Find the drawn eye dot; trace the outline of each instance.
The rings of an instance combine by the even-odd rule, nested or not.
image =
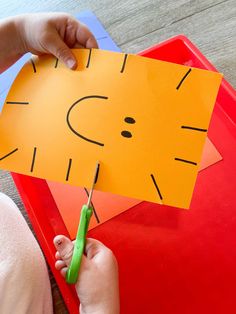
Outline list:
[[[136,121],[131,117],[125,117],[124,121],[127,123],[132,124],[134,124]]]
[[[121,134],[123,137],[130,138],[132,137],[132,134],[128,131],[122,131]]]

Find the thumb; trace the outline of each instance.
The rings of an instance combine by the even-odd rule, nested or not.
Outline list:
[[[68,67],[71,69],[76,69],[77,65],[77,61],[75,57],[70,49],[64,42],[56,31],[49,36],[47,36],[47,38],[44,44],[44,48],[50,53],[54,55],[56,57]]]
[[[89,238],[88,238],[86,242],[85,253],[86,257],[90,260],[94,258],[97,255],[102,253],[107,250],[108,250],[106,246],[104,245],[99,241],[95,239]]]

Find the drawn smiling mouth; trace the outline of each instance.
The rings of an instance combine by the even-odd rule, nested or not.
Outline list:
[[[89,142],[100,146],[104,146],[104,143],[99,142],[95,140],[89,138],[83,135],[74,129],[70,121],[70,115],[73,109],[81,102],[85,100],[94,98],[97,99],[102,99],[106,100],[109,98],[105,96],[96,95],[92,95],[90,96],[86,96],[81,98],[72,104],[72,105],[69,109],[66,116],[66,119],[68,126],[73,133],[78,136],[84,140]]]
[[[104,146],[104,143],[98,141],[90,138],[80,133],[73,127],[71,122],[70,120],[70,116],[74,108],[83,101],[89,99],[102,99],[106,100],[109,98],[106,96],[96,95],[92,95],[90,96],[85,96],[81,98],[72,104],[67,113],[66,118],[67,124],[70,130],[76,135],[86,141],[97,145],[100,146]],[[121,130],[121,135],[126,138],[130,138],[132,137],[132,133],[130,131],[124,130],[122,132]],[[130,117],[126,117],[125,116],[124,121],[129,124],[133,124],[136,122],[134,118]]]

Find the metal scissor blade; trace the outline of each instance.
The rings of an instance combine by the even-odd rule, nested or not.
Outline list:
[[[97,162],[95,172],[94,178],[91,189],[90,190],[87,203],[87,204],[88,209],[91,205],[91,201],[94,188],[98,178],[99,170],[100,165],[99,162]]]

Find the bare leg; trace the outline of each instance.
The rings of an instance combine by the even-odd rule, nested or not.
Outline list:
[[[13,313],[22,314],[28,313],[41,314],[53,314],[50,284],[46,264],[42,253],[38,244],[16,205],[11,199],[0,192],[0,313],[9,314]]]

